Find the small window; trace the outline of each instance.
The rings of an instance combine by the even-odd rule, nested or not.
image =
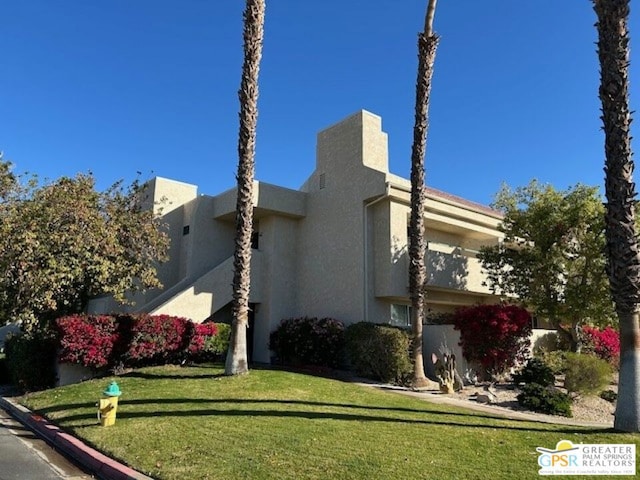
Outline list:
[[[259,226],[259,220],[254,220],[253,225],[253,229],[251,237],[251,248],[254,249],[258,250],[259,248],[259,241],[260,237]]]
[[[319,187],[320,189],[324,189],[326,186],[326,175],[325,173],[321,173],[319,179]]]
[[[391,307],[390,324],[395,326],[402,327],[411,327],[411,306],[407,305],[397,304],[392,304]]]
[[[183,227],[183,235],[188,235],[190,232],[190,227],[191,226],[187,225]]]

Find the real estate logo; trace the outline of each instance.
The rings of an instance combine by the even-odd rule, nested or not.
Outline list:
[[[537,446],[536,451],[540,453],[538,457],[539,475],[636,475],[636,444],[575,444],[567,440],[561,440],[557,444],[555,449],[549,449]]]

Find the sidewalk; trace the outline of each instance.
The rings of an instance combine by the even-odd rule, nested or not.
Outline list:
[[[54,448],[98,478],[104,480],[152,480],[151,478],[124,465],[106,456],[65,432],[42,417],[15,402],[12,398],[2,396],[4,392],[0,392],[0,407],[39,436]]]

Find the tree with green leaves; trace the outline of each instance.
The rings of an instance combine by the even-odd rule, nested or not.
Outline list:
[[[89,174],[80,174],[73,178],[64,177],[40,186],[34,177],[27,179],[12,175],[10,164],[0,161],[0,172],[4,172],[2,178],[12,178],[0,199],[0,324],[20,321],[26,330],[44,327],[56,317],[84,311],[89,300],[95,295],[108,294],[124,304],[132,292],[161,286],[156,274],[157,263],[165,260],[169,241],[153,211],[142,208],[144,187],[136,182],[125,188],[120,181],[103,192],[96,191],[94,177]]]
[[[0,200],[10,193],[15,187],[16,182],[16,178],[11,170],[12,166],[10,162],[3,161],[3,154],[4,153],[0,152]]]
[[[253,228],[253,186],[255,167],[255,149],[258,108],[258,80],[264,32],[265,0],[247,0],[244,15],[244,58],[239,96],[240,104],[240,124],[238,146],[239,157],[237,179],[236,228],[234,260],[233,293],[232,311],[233,315],[231,335],[225,368],[225,375],[235,375],[248,373],[247,344],[247,332],[249,315],[250,274],[251,252],[251,240]]]
[[[628,23],[630,9],[628,0],[594,0],[594,8],[597,15],[598,47],[601,80],[599,94],[602,106],[602,118],[605,137],[605,192],[607,200],[606,207],[606,250],[608,261],[608,273],[620,330],[620,363],[619,386],[614,425],[615,429],[632,432],[640,432],[640,252],[636,222],[636,193],[632,175],[634,167],[631,148],[631,114],[629,104],[629,63],[630,59]]]
[[[529,185],[512,190],[505,185],[498,193],[493,206],[504,214],[500,229],[504,234],[504,240],[497,245],[483,247],[478,257],[487,276],[486,283],[495,294],[517,299],[537,316],[548,320],[573,350],[580,350],[581,344],[580,326],[586,323],[605,325],[615,321],[608,280],[605,269],[606,259],[604,255],[604,209],[597,188],[581,185],[563,191],[532,181]]]
[[[429,382],[424,372],[423,351],[423,321],[426,315],[426,285],[427,275],[425,262],[426,248],[424,216],[426,203],[425,174],[426,141],[429,121],[428,112],[434,63],[439,37],[432,31],[436,5],[436,0],[429,0],[426,11],[424,29],[418,36],[418,65],[411,165],[411,213],[409,221],[409,291],[412,304],[412,321],[413,385],[417,388],[427,386]]]

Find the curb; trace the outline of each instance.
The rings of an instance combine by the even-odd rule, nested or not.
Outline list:
[[[153,479],[108,457],[85,444],[80,440],[65,432],[40,415],[35,414],[25,407],[16,403],[11,398],[0,397],[0,407],[7,411],[14,418],[30,429],[55,449],[69,458],[85,469],[90,473],[103,480],[153,480]]]

